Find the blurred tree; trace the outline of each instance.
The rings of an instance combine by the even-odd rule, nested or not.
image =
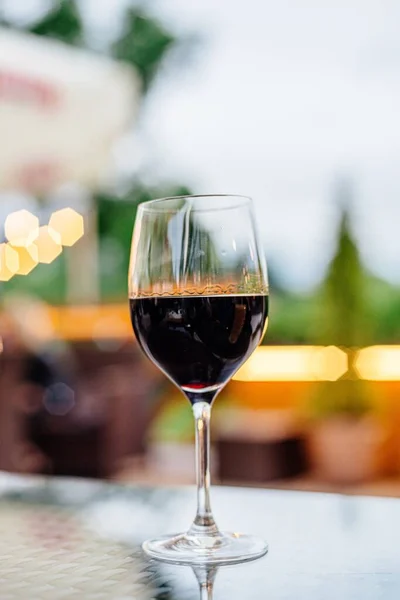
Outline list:
[[[318,343],[341,345],[349,347],[355,347],[369,342],[370,338],[368,332],[369,328],[365,295],[366,275],[360,261],[359,252],[350,232],[348,211],[344,209],[341,218],[339,230],[337,251],[331,263],[325,280],[319,295],[321,311],[319,318],[316,322],[317,328],[315,334],[315,339]]]
[[[304,295],[295,294],[288,292],[281,292],[275,293],[273,287],[271,287],[270,298],[270,307],[269,311],[270,317],[267,332],[262,344],[302,344],[309,343],[311,325],[315,316],[317,302],[314,294]]]
[[[146,91],[157,73],[162,60],[169,49],[175,44],[176,40],[173,35],[164,28],[155,20],[150,18],[141,11],[133,8],[128,8],[124,18],[124,27],[122,33],[112,46],[111,53],[114,58],[130,63],[135,66],[141,77],[143,85],[143,89]]]
[[[51,304],[59,304],[63,302],[66,297],[66,261],[65,252],[49,265],[45,264],[40,264],[27,276],[16,276],[6,283],[5,291],[26,294],[31,294]]]
[[[158,71],[163,60],[170,49],[178,43],[178,39],[156,19],[150,16],[142,9],[127,6],[122,19],[123,27],[114,41],[106,50],[111,57],[129,63],[135,67],[142,81],[143,90],[147,91]],[[39,19],[30,24],[18,27],[30,33],[58,40],[71,45],[92,49],[90,43],[85,35],[85,23],[79,11],[79,5],[76,0],[60,0],[52,3],[51,7],[47,13]],[[3,13],[2,18],[3,24],[10,27],[17,27],[14,23],[8,21]]]
[[[129,261],[129,254],[132,232],[137,210],[140,203],[159,197],[190,194],[190,190],[182,186],[170,188],[149,188],[136,181],[136,185],[132,185],[121,197],[115,197],[114,195],[100,194],[97,197],[99,231],[100,237],[100,255],[101,289],[102,297],[111,300],[120,299],[126,295],[126,284]]]
[[[351,193],[348,182],[340,182],[337,192],[337,199],[342,211],[339,225],[337,249],[331,263],[325,280],[317,297],[319,309],[315,321],[314,342],[323,345],[333,345],[346,347],[349,351],[348,371],[337,381],[320,383],[312,400],[314,414],[319,417],[325,417],[337,414],[346,414],[354,416],[361,416],[371,408],[371,398],[369,386],[358,378],[354,364],[357,348],[368,344],[371,339],[365,290],[366,282],[366,274],[360,260],[359,253],[350,229],[349,206],[351,202]]]
[[[398,344],[400,337],[400,292],[399,288],[395,288],[390,284],[375,277],[369,276],[367,284],[367,296],[373,336],[373,343],[382,343],[383,341],[387,343]]]
[[[75,0],[61,0],[60,2],[56,2],[50,10],[42,19],[27,27],[27,31],[37,35],[53,38],[74,46],[81,46],[84,42],[84,26]]]

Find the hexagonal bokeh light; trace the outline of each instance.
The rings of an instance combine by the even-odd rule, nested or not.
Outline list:
[[[65,208],[53,213],[49,222],[49,227],[57,232],[61,238],[61,244],[64,246],[73,246],[84,234],[84,221],[82,215],[81,215],[71,208]]]
[[[27,247],[31,245],[39,235],[39,220],[35,215],[24,209],[17,211],[9,214],[6,219],[4,227],[6,236],[9,242],[15,247]]]
[[[19,275],[27,275],[37,266],[39,262],[38,257],[38,249],[35,244],[31,244],[26,247],[18,247],[10,246],[18,253],[19,263],[19,267],[15,274]]]
[[[13,249],[10,245],[5,243],[0,243],[0,281],[9,281],[17,272],[19,268],[19,257],[17,251]]]
[[[34,244],[37,248],[38,252],[38,260],[40,263],[49,264],[55,260],[62,252],[61,237],[57,231],[46,225],[39,228],[39,235]]]

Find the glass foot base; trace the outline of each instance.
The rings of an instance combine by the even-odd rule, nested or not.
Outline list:
[[[174,563],[187,564],[216,565],[237,563],[256,559],[267,554],[268,546],[262,539],[248,535],[233,533],[224,533],[214,536],[193,536],[187,533],[170,536],[164,536],[160,538],[143,542],[143,549],[147,555],[158,560]]]

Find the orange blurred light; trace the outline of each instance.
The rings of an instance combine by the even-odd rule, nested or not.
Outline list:
[[[17,252],[19,260],[19,267],[15,274],[19,275],[28,275],[37,265],[39,261],[38,258],[38,250],[36,244],[32,244],[26,247],[17,247],[11,246]]]
[[[94,340],[116,339],[125,337],[131,334],[130,328],[127,329],[125,320],[121,319],[119,315],[117,314],[110,316],[101,316],[95,319],[92,331],[92,336]]]
[[[335,381],[348,370],[348,358],[346,352],[334,346],[323,347],[319,346],[302,346],[268,347],[263,346],[258,348],[248,360],[232,378],[237,381]]]
[[[355,360],[355,368],[358,375],[361,379],[373,381],[395,381],[400,379],[400,346],[371,346],[358,351]]]
[[[38,237],[39,229],[39,222],[38,218],[27,210],[23,209],[12,213],[7,216],[4,227],[5,229],[5,234],[8,240],[13,246],[20,247],[27,247],[34,242],[34,240]]]
[[[49,226],[60,235],[62,246],[73,246],[84,234],[84,223],[82,215],[81,215],[71,208],[66,208],[55,212],[52,215],[49,222]]]
[[[39,230],[39,234],[37,239],[35,242],[38,252],[38,261],[41,263],[50,264],[62,253],[61,238],[59,234],[49,226],[42,226]]]
[[[19,260],[18,253],[11,247],[7,243],[2,243],[0,246],[0,281],[9,281],[18,270],[19,266]]]

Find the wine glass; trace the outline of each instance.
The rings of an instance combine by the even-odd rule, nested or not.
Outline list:
[[[132,325],[141,348],[150,359],[183,393],[192,405],[195,423],[197,491],[197,512],[193,523],[186,533],[166,536],[145,542],[142,549],[151,557],[170,562],[192,564],[225,564],[255,559],[268,551],[265,542],[253,536],[221,532],[214,521],[210,503],[210,424],[211,406],[217,395],[259,344],[266,329],[268,310],[268,287],[265,261],[257,236],[252,201],[248,197],[224,195],[205,195],[164,198],[144,203],[139,206],[133,235],[129,273],[129,292]]]

